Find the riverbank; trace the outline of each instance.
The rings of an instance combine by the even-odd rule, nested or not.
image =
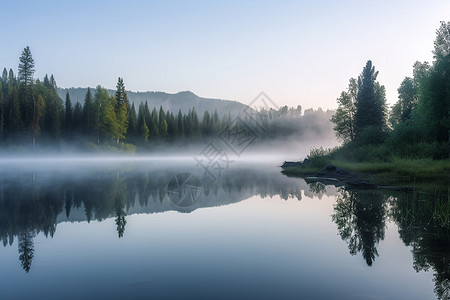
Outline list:
[[[337,167],[357,173],[369,175],[372,181],[378,184],[397,184],[399,183],[411,185],[424,185],[428,186],[431,183],[441,186],[450,185],[450,159],[443,160],[421,159],[402,159],[398,158],[388,162],[356,162],[332,160],[327,162]],[[293,176],[304,177],[312,175],[322,170],[324,166],[319,166],[312,163],[308,163],[284,168],[282,172],[288,176]]]

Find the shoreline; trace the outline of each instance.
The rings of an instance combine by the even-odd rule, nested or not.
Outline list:
[[[446,189],[450,184],[450,159],[443,160],[421,159],[396,159],[390,162],[352,162],[346,161],[330,160],[329,164],[361,175],[362,178],[368,179],[375,184],[384,185],[405,185],[420,189]],[[304,164],[300,163],[294,166],[285,167],[281,172],[287,176],[304,178],[315,174],[323,170],[325,166],[318,167],[310,163]]]

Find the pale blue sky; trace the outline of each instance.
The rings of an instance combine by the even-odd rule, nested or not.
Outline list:
[[[397,99],[397,89],[403,77],[412,75],[412,66],[415,61],[431,60],[435,32],[441,20],[450,21],[450,0],[418,1],[173,1],[43,1],[1,0],[0,5],[0,26],[1,30],[0,67],[12,68],[16,73],[21,51],[29,44],[36,64],[36,77],[42,78],[45,73],[53,74],[60,87],[81,87],[101,85],[108,88],[115,88],[118,76],[123,77],[127,89],[135,91],[163,91],[172,93],[189,90],[201,96],[235,100],[249,104],[262,90],[278,105],[336,108],[336,99],[347,86],[348,79],[359,74],[369,58],[380,72],[378,79],[387,89],[388,102],[392,105]]]

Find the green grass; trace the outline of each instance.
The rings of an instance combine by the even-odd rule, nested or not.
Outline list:
[[[314,174],[322,170],[324,168],[314,167],[289,167],[282,170],[283,175],[284,174],[291,177],[302,177]]]
[[[329,160],[327,162],[336,166],[356,173],[369,174],[372,181],[379,184],[402,185],[414,186],[423,190],[431,191],[437,189],[441,190],[446,189],[450,182],[450,159],[443,160],[421,159],[411,159],[395,158],[388,162],[353,162],[342,160]],[[295,176],[304,177],[319,172],[324,167],[315,167],[310,166],[306,167],[293,167],[287,168],[282,171],[286,176]]]
[[[389,177],[393,177],[397,180],[432,180],[436,179],[449,181],[450,177],[450,159],[444,160],[420,159],[406,159],[396,158],[389,162],[357,162],[335,161],[331,161],[331,163],[341,168],[356,172],[373,174],[380,178]]]

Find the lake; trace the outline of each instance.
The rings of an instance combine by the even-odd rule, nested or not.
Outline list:
[[[405,193],[374,190],[350,190],[317,184],[308,185],[303,179],[285,177],[275,161],[236,162],[232,165],[203,168],[198,160],[179,158],[115,158],[107,159],[93,158],[67,159],[48,158],[40,160],[28,159],[0,161],[0,256],[1,274],[0,295],[1,299],[449,299],[450,275],[450,253],[448,193]]]

